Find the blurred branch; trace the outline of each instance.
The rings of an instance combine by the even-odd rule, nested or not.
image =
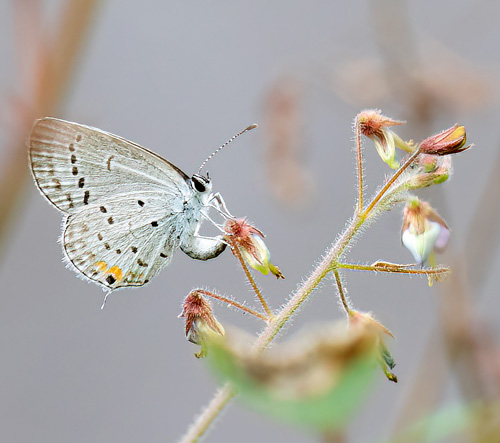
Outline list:
[[[412,386],[403,406],[397,409],[400,411],[395,427],[396,433],[407,427],[435,407],[443,394],[446,384],[449,368],[456,373],[463,395],[467,400],[486,399],[500,395],[500,352],[496,341],[485,323],[475,311],[474,306],[484,284],[485,276],[491,273],[492,256],[498,246],[499,234],[498,224],[499,206],[491,203],[496,200],[497,190],[500,186],[500,178],[497,173],[500,166],[500,154],[498,154],[482,193],[478,201],[470,227],[466,235],[463,252],[454,254],[451,278],[441,288],[440,318],[444,343],[440,343],[435,339],[441,335],[437,326],[431,331],[418,368],[412,381]],[[443,356],[443,344],[448,353],[448,367],[445,366]]]
[[[39,1],[13,2],[16,26],[16,40],[18,44],[18,90],[22,91],[20,96],[11,98],[6,114],[9,116],[10,140],[6,150],[7,154],[3,170],[0,176],[0,246],[5,249],[8,227],[21,197],[28,171],[26,145],[26,141],[34,119],[52,114],[58,107],[67,89],[77,59],[91,23],[91,19],[98,3],[96,0],[73,0],[66,3],[54,33],[50,35],[41,27],[42,8]]]

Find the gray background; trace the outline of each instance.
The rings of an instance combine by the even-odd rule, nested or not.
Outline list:
[[[205,157],[230,136],[254,121],[262,126],[239,140],[209,165],[215,189],[221,192],[232,214],[246,216],[265,232],[274,262],[284,271],[286,281],[256,276],[273,306],[277,308],[309,271],[352,214],[355,195],[351,124],[357,112],[367,106],[380,107],[391,117],[406,119],[409,113],[404,95],[379,98],[377,80],[383,60],[373,24],[374,6],[391,22],[392,2],[290,1],[239,2],[104,2],[97,13],[65,103],[56,116],[98,127],[130,139],[159,153],[190,174],[196,171]],[[6,240],[0,271],[0,440],[16,442],[155,442],[176,441],[218,387],[204,363],[193,358],[196,347],[186,342],[179,314],[183,297],[194,287],[212,288],[256,305],[232,254],[205,263],[195,261],[179,252],[169,267],[143,289],[117,292],[101,312],[103,292],[95,285],[81,281],[61,263],[60,214],[43,199],[29,181]],[[451,223],[456,248],[469,225],[476,196],[483,185],[498,146],[499,3],[490,1],[416,1],[407,1],[410,21],[421,66],[431,80],[436,70],[451,83],[465,71],[472,75],[472,88],[457,86],[457,100],[442,104],[428,133],[420,133],[410,120],[402,135],[419,140],[458,121],[466,125],[475,149],[455,158],[455,177],[442,187],[447,207],[440,208],[431,191],[424,194]],[[423,279],[354,273],[344,275],[354,306],[373,313],[398,337],[389,344],[397,363],[398,385],[387,382],[381,373],[371,393],[349,428],[351,441],[383,440],[388,435],[435,319],[436,294]],[[314,190],[303,205],[291,209],[272,197],[266,169],[267,130],[264,106],[270,87],[285,76],[295,78],[301,89],[303,167],[313,176]],[[225,412],[206,441],[311,441],[312,435],[273,421],[235,402]],[[354,247],[349,258],[369,263],[378,259],[406,263],[412,258],[400,243],[401,212],[395,209],[372,226]],[[0,4],[0,99],[8,112],[8,96],[17,90],[11,1]],[[298,315],[290,331],[312,321],[341,319],[332,283],[327,281]],[[499,306],[493,275],[488,277],[478,309],[496,326]],[[370,195],[387,171],[372,149],[366,151],[367,184]],[[262,326],[252,319],[216,305],[218,320],[256,332]],[[363,88],[348,89],[349,78],[338,74],[359,60]],[[50,26],[61,2],[48,2],[45,20]],[[4,122],[0,130],[2,145],[9,139],[9,127]],[[455,399],[452,381],[445,402]],[[498,254],[491,268],[498,269]],[[1,160],[8,158],[0,146]],[[435,65],[446,59],[444,68]]]

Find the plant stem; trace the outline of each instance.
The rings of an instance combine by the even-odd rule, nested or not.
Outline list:
[[[356,116],[355,125],[355,135],[356,151],[357,167],[358,189],[357,214],[359,214],[363,211],[364,201],[364,185],[363,170],[362,149],[361,132],[360,127],[359,120]]]
[[[255,341],[253,348],[254,352],[260,352],[269,345],[295,312],[316,288],[326,275],[336,267],[336,264],[350,242],[359,230],[365,220],[361,215],[355,215],[337,241],[333,243],[320,263],[296,291],[291,296],[285,306],[281,309],[279,313],[272,317],[268,325]],[[215,396],[207,407],[191,426],[182,441],[181,443],[196,442],[209,426],[219,413],[235,394],[230,385],[226,384]]]
[[[203,435],[217,416],[236,393],[233,387],[227,382],[215,395],[211,401],[198,417],[196,419],[195,423],[189,428],[187,432],[180,441],[182,443],[193,443],[198,441]]]
[[[351,312],[351,308],[350,310],[349,304],[345,296],[341,280],[340,275],[337,268],[334,268],[333,270],[335,277],[339,294],[343,306],[348,316]]]
[[[236,245],[231,245],[235,254],[239,259],[251,284],[270,318],[267,326],[257,338],[253,346],[253,352],[259,352],[265,349],[274,339],[294,314],[313,292],[328,273],[340,267],[338,262],[345,250],[367,219],[371,211],[399,177],[413,162],[421,152],[417,149],[376,195],[366,210],[362,212],[357,211],[341,235],[330,247],[321,261],[301,285],[290,297],[288,301],[276,315],[272,317],[268,307],[249,272]],[[219,391],[200,417],[193,423],[186,436],[196,436],[191,440],[181,440],[185,442],[195,442],[201,436],[223,408],[235,394],[229,385],[225,385],[223,389]],[[363,182],[358,177],[358,185]]]
[[[354,236],[357,234],[365,219],[361,216],[355,215],[349,223],[347,227],[335,243],[332,244],[321,261],[306,280],[302,284],[291,296],[288,301],[267,326],[257,339],[254,345],[254,350],[259,351],[264,349],[276,336],[291,317],[314,290],[328,273],[335,268],[337,262]]]
[[[407,168],[413,163],[420,153],[420,148],[418,148],[395,173],[377,194],[363,213],[364,217],[368,217],[370,213],[376,205],[389,189],[396,181]]]
[[[239,309],[266,322],[269,320],[266,317],[254,310],[235,301],[206,290],[198,289],[197,291],[201,294],[216,299],[220,301],[231,305],[238,309]]]
[[[338,263],[337,266],[339,268],[352,270],[381,272],[392,273],[414,274],[427,275],[434,275],[445,274],[450,272],[449,268],[445,267],[428,268],[420,269],[409,269],[405,267],[407,265],[401,265],[395,264],[384,266],[362,265],[342,263]]]
[[[251,274],[240,252],[238,246],[231,242],[232,251],[237,258],[238,258],[247,278],[250,283],[260,302],[268,317],[266,321],[272,318],[273,314],[268,305],[256,283]]]

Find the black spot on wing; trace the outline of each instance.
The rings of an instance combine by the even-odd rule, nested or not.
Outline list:
[[[110,172],[111,170],[111,161],[113,160],[114,156],[115,155],[113,155],[109,157],[107,161],[107,168]]]
[[[88,203],[89,198],[90,194],[91,193],[87,190],[86,192],[85,190],[84,197],[83,201],[86,206]]]

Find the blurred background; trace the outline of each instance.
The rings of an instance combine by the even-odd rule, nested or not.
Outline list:
[[[287,276],[284,282],[258,275],[257,280],[275,309],[281,306],[351,217],[355,200],[355,168],[351,125],[358,111],[371,106],[408,123],[398,133],[417,142],[457,122],[465,125],[474,148],[454,158],[455,175],[446,184],[418,193],[438,210],[453,230],[449,250],[437,259],[453,267],[453,277],[429,289],[426,279],[366,273],[343,273],[354,307],[372,313],[397,336],[388,344],[397,363],[398,385],[387,381],[381,371],[369,396],[337,441],[387,441],[424,417],[462,405],[497,405],[500,393],[499,300],[495,273],[499,271],[498,225],[500,82],[499,26],[500,3],[492,1],[364,0],[351,1],[155,2],[11,0],[0,4],[0,281],[0,440],[15,442],[175,442],[211,398],[218,385],[203,362],[192,356],[199,349],[185,340],[183,320],[177,318],[183,298],[195,287],[213,289],[257,305],[232,254],[207,262],[194,261],[179,251],[170,265],[145,288],[120,291],[110,297],[106,309],[100,310],[104,294],[97,285],[85,283],[64,267],[59,243],[61,215],[39,194],[30,176],[25,142],[34,119],[49,115],[101,128],[152,149],[192,175],[207,155],[232,135],[255,121],[260,128],[240,138],[208,165],[215,190],[221,192],[232,214],[245,216],[265,233],[273,260]],[[315,441],[315,436],[260,415],[234,401],[206,438],[212,442]],[[401,210],[393,210],[368,229],[350,253],[349,260],[370,263],[377,259],[408,264],[413,258],[400,242]],[[287,332],[313,322],[342,319],[331,280],[306,303]],[[370,196],[388,171],[373,149],[366,149],[367,191]],[[261,324],[218,305],[215,313],[221,322],[258,332]],[[499,441],[499,414],[486,414],[479,427],[492,431],[483,441]],[[463,433],[450,441],[474,441],[479,434]]]

